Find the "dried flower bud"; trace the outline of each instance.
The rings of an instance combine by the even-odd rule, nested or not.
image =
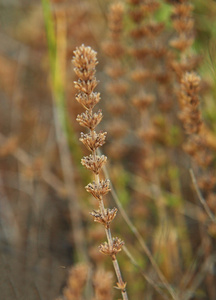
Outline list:
[[[85,93],[89,95],[92,93],[96,86],[97,86],[98,82],[96,79],[96,78],[91,79],[93,80],[89,80],[85,81],[80,79],[77,79],[79,80],[74,82],[75,86],[76,90],[77,89],[81,92]]]
[[[90,130],[94,130],[96,126],[100,123],[103,117],[101,110],[99,110],[98,113],[95,113],[93,114],[88,111],[85,112],[77,116],[76,120],[78,121],[80,125],[89,128]]]
[[[75,51],[74,52],[74,57],[72,61],[75,67],[74,70],[78,77],[82,80],[84,80],[84,81],[93,79],[95,72],[95,67],[97,64],[97,57],[96,59],[97,52],[95,51],[90,47],[85,47],[83,44],[81,47],[77,47]]]
[[[103,180],[98,183],[97,183],[93,181],[93,183],[89,183],[85,188],[86,188],[87,192],[91,193],[96,199],[101,200],[103,196],[107,194],[111,189],[110,188],[110,182],[107,178],[106,180]]]
[[[96,133],[94,130],[93,132],[86,134],[85,134],[81,132],[81,136],[80,141],[85,145],[88,150],[93,151],[94,151],[99,147],[103,146],[104,143],[106,138],[107,132],[102,132]]]
[[[92,109],[100,100],[100,93],[96,92],[94,92],[89,95],[88,95],[83,92],[79,92],[76,96],[76,98],[77,102],[78,102],[86,109]]]
[[[120,282],[122,283],[117,282],[116,285],[116,287],[114,288],[121,290],[125,290],[127,283],[125,282]]]
[[[183,78],[182,78],[181,82],[183,90],[190,95],[191,95],[198,92],[199,91],[199,87],[201,80],[199,76],[194,72],[187,72]]]
[[[183,124],[184,127],[187,134],[194,134],[199,132],[201,128],[202,122],[201,117],[201,113],[199,109],[199,101],[198,94],[200,86],[200,78],[197,74],[193,72],[189,73],[187,72],[181,81],[181,90],[179,95],[179,99],[181,106],[182,111],[180,114],[180,119],[182,120]]]
[[[81,161],[82,165],[96,174],[99,174],[99,172],[104,164],[106,163],[107,159],[107,157],[103,155],[101,156],[94,155],[96,156],[94,156],[90,154],[89,156],[86,156],[81,159]]]
[[[112,246],[108,246],[110,245],[106,242],[105,242],[99,246],[99,248],[100,252],[106,255],[108,255],[112,256],[113,259],[117,253],[121,251],[124,244],[124,240],[123,242],[120,238],[116,237],[117,238],[113,238],[113,242]]]
[[[110,208],[106,209],[105,210],[105,216],[101,216],[103,215],[99,212],[101,211],[95,211],[94,209],[94,211],[90,213],[94,218],[94,221],[102,224],[107,228],[108,228],[110,224],[115,217],[117,213],[117,208],[109,209]]]

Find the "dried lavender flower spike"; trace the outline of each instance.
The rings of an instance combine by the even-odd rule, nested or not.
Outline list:
[[[88,184],[85,188],[92,196],[98,200],[99,210],[94,210],[91,214],[95,221],[103,225],[107,237],[107,241],[99,247],[100,251],[104,254],[111,256],[114,268],[118,281],[116,285],[121,292],[123,300],[128,300],[126,289],[126,283],[123,281],[116,255],[123,248],[124,243],[119,237],[113,238],[112,237],[110,229],[110,224],[117,214],[117,209],[104,208],[104,202],[103,198],[110,190],[110,182],[108,179],[102,180],[100,177],[100,173],[102,166],[107,162],[107,157],[103,155],[99,156],[96,151],[100,147],[105,143],[107,132],[99,132],[97,133],[95,129],[101,121],[103,117],[102,111],[100,109],[97,113],[92,111],[94,107],[100,100],[100,94],[94,91],[95,88],[98,82],[95,76],[96,71],[95,68],[97,64],[96,52],[89,47],[82,45],[74,50],[74,56],[72,61],[74,65],[74,70],[79,79],[75,83],[75,87],[78,92],[75,99],[86,109],[86,111],[77,116],[77,120],[81,126],[88,128],[89,132],[85,133],[81,132],[81,136],[80,140],[91,153],[89,156],[85,156],[81,161],[82,165],[91,170],[94,175],[94,181]]]

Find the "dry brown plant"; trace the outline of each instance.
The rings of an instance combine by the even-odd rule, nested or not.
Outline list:
[[[98,201],[99,206],[99,210],[94,210],[91,214],[93,217],[95,222],[101,223],[104,227],[108,242],[103,243],[99,247],[100,252],[111,257],[118,281],[117,286],[121,291],[124,300],[128,299],[126,288],[126,283],[123,281],[118,262],[116,257],[117,253],[121,251],[124,243],[119,237],[112,238],[110,227],[110,224],[115,217],[117,212],[116,208],[111,209],[104,206],[104,197],[110,190],[109,179],[102,180],[100,176],[100,172],[103,165],[106,163],[107,157],[103,155],[101,156],[97,155],[97,149],[104,144],[107,133],[102,131],[98,133],[94,130],[100,122],[103,116],[101,110],[96,113],[93,112],[93,108],[100,100],[100,93],[94,91],[94,90],[98,83],[95,76],[95,68],[97,64],[96,52],[89,47],[82,45],[74,51],[73,63],[75,72],[78,77],[78,81],[75,82],[75,88],[79,91],[76,95],[76,99],[86,110],[85,112],[77,116],[77,120],[80,125],[89,129],[89,133],[81,133],[81,137],[80,140],[92,154],[83,158],[81,162],[85,167],[93,172],[96,180],[86,186],[86,190]]]
[[[112,116],[111,120],[108,121],[106,126],[109,128],[109,134],[112,138],[112,142],[107,148],[110,157],[111,157],[117,161],[124,157],[127,151],[127,147],[124,142],[124,138],[127,134],[128,128],[128,122],[124,119],[127,109],[126,100],[126,96],[128,89],[128,85],[125,79],[125,75],[127,71],[122,62],[124,58],[125,52],[125,48],[123,44],[123,40],[124,26],[123,20],[125,11],[125,5],[121,2],[117,2],[110,5],[108,17],[108,22],[109,34],[108,39],[103,45],[103,49],[105,53],[109,58],[106,69],[105,70],[110,79],[106,86],[107,91],[111,97],[110,101],[106,105],[107,110]]]

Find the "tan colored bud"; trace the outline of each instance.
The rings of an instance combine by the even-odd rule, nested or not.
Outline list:
[[[89,128],[90,130],[94,130],[96,126],[100,123],[103,117],[101,110],[97,111],[99,112],[93,114],[88,111],[85,112],[77,116],[76,120],[78,121],[81,126]]]
[[[103,215],[98,211],[94,210],[94,211],[90,213],[94,218],[94,221],[102,224],[107,228],[108,228],[110,224],[115,217],[117,213],[117,208],[109,209],[110,208],[106,209],[105,210],[105,216],[101,216]]]
[[[96,199],[101,200],[103,196],[107,194],[111,189],[110,188],[110,182],[107,178],[106,180],[102,180],[98,183],[97,183],[93,181],[93,183],[89,183],[85,188],[86,188],[87,192],[91,193]]]
[[[112,246],[108,246],[110,245],[106,242],[105,242],[99,246],[99,251],[104,254],[107,255],[109,255],[113,257],[119,252],[121,251],[124,244],[124,240],[123,242],[120,238],[116,237],[114,239],[113,237],[113,242]]]
[[[94,92],[89,95],[88,95],[83,92],[79,92],[76,96],[76,98],[77,102],[78,102],[86,109],[93,109],[93,108],[100,100],[100,93],[96,92]]]
[[[101,156],[94,155],[96,156],[94,156],[90,154],[89,156],[85,156],[81,161],[82,165],[96,174],[100,174],[99,173],[102,167],[106,162],[107,161],[107,157],[103,155]]]
[[[96,133],[94,130],[93,132],[86,134],[85,134],[81,132],[81,136],[80,141],[85,145],[88,150],[93,151],[94,151],[99,147],[103,146],[104,143],[106,138],[107,132],[102,132]]]

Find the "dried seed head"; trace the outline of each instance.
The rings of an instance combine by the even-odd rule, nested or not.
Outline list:
[[[184,77],[183,77],[181,82],[183,90],[188,94],[189,93],[191,95],[198,92],[199,91],[199,87],[201,80],[199,76],[194,72],[187,72]]]
[[[93,91],[97,85],[98,83],[98,82],[95,77],[91,80],[87,80],[87,81],[81,79],[77,79],[79,80],[74,82],[75,86],[75,88],[79,90],[79,92],[82,92],[88,95],[90,95]]]
[[[82,165],[96,174],[100,174],[99,173],[102,167],[106,162],[107,161],[107,157],[103,155],[101,156],[94,155],[96,156],[94,156],[90,154],[89,156],[85,156],[81,161]]]
[[[117,213],[117,208],[109,209],[110,208],[106,209],[105,210],[105,216],[101,216],[103,215],[98,211],[94,210],[94,211],[90,213],[94,218],[94,221],[102,224],[107,228],[109,227],[109,225],[115,217]]]
[[[89,183],[85,188],[86,188],[87,192],[91,193],[96,199],[101,200],[103,196],[107,194],[111,189],[110,188],[110,182],[107,178],[106,180],[102,180],[98,183],[97,183],[93,181],[93,183]]]
[[[97,57],[96,59],[97,52],[95,51],[90,47],[86,47],[83,45],[81,46],[76,48],[76,50],[74,52],[74,57],[72,61],[74,65],[74,70],[77,75],[81,80],[85,81],[94,79],[95,69],[96,64],[97,66]]]
[[[94,151],[99,147],[103,146],[104,143],[106,138],[107,132],[101,132],[97,133],[94,131],[87,134],[85,134],[81,132],[81,136],[80,141],[85,145],[88,150],[93,151]]]
[[[81,126],[89,128],[90,130],[94,130],[97,125],[101,122],[103,115],[100,109],[97,113],[91,114],[87,109],[87,111],[77,116],[76,120],[78,121]]]
[[[104,254],[107,255],[113,256],[111,257],[114,258],[117,253],[121,251],[124,244],[124,240],[123,242],[120,238],[116,237],[114,238],[113,239],[113,243],[111,247],[109,245],[107,242],[105,242],[99,246],[99,251]]]
[[[181,81],[181,88],[179,96],[179,100],[181,105],[182,112],[180,114],[180,119],[182,120],[184,128],[187,134],[194,134],[199,132],[201,128],[202,122],[201,117],[201,113],[199,109],[199,99],[198,94],[200,87],[200,78],[197,74],[193,72],[189,73],[187,72]]]
[[[89,95],[83,92],[79,92],[76,96],[76,100],[86,109],[93,109],[93,108],[100,100],[100,93],[96,92],[93,92]]]
[[[122,283],[117,282],[116,285],[116,287],[115,288],[123,291],[124,290],[125,290],[127,283],[125,282],[120,282]]]

